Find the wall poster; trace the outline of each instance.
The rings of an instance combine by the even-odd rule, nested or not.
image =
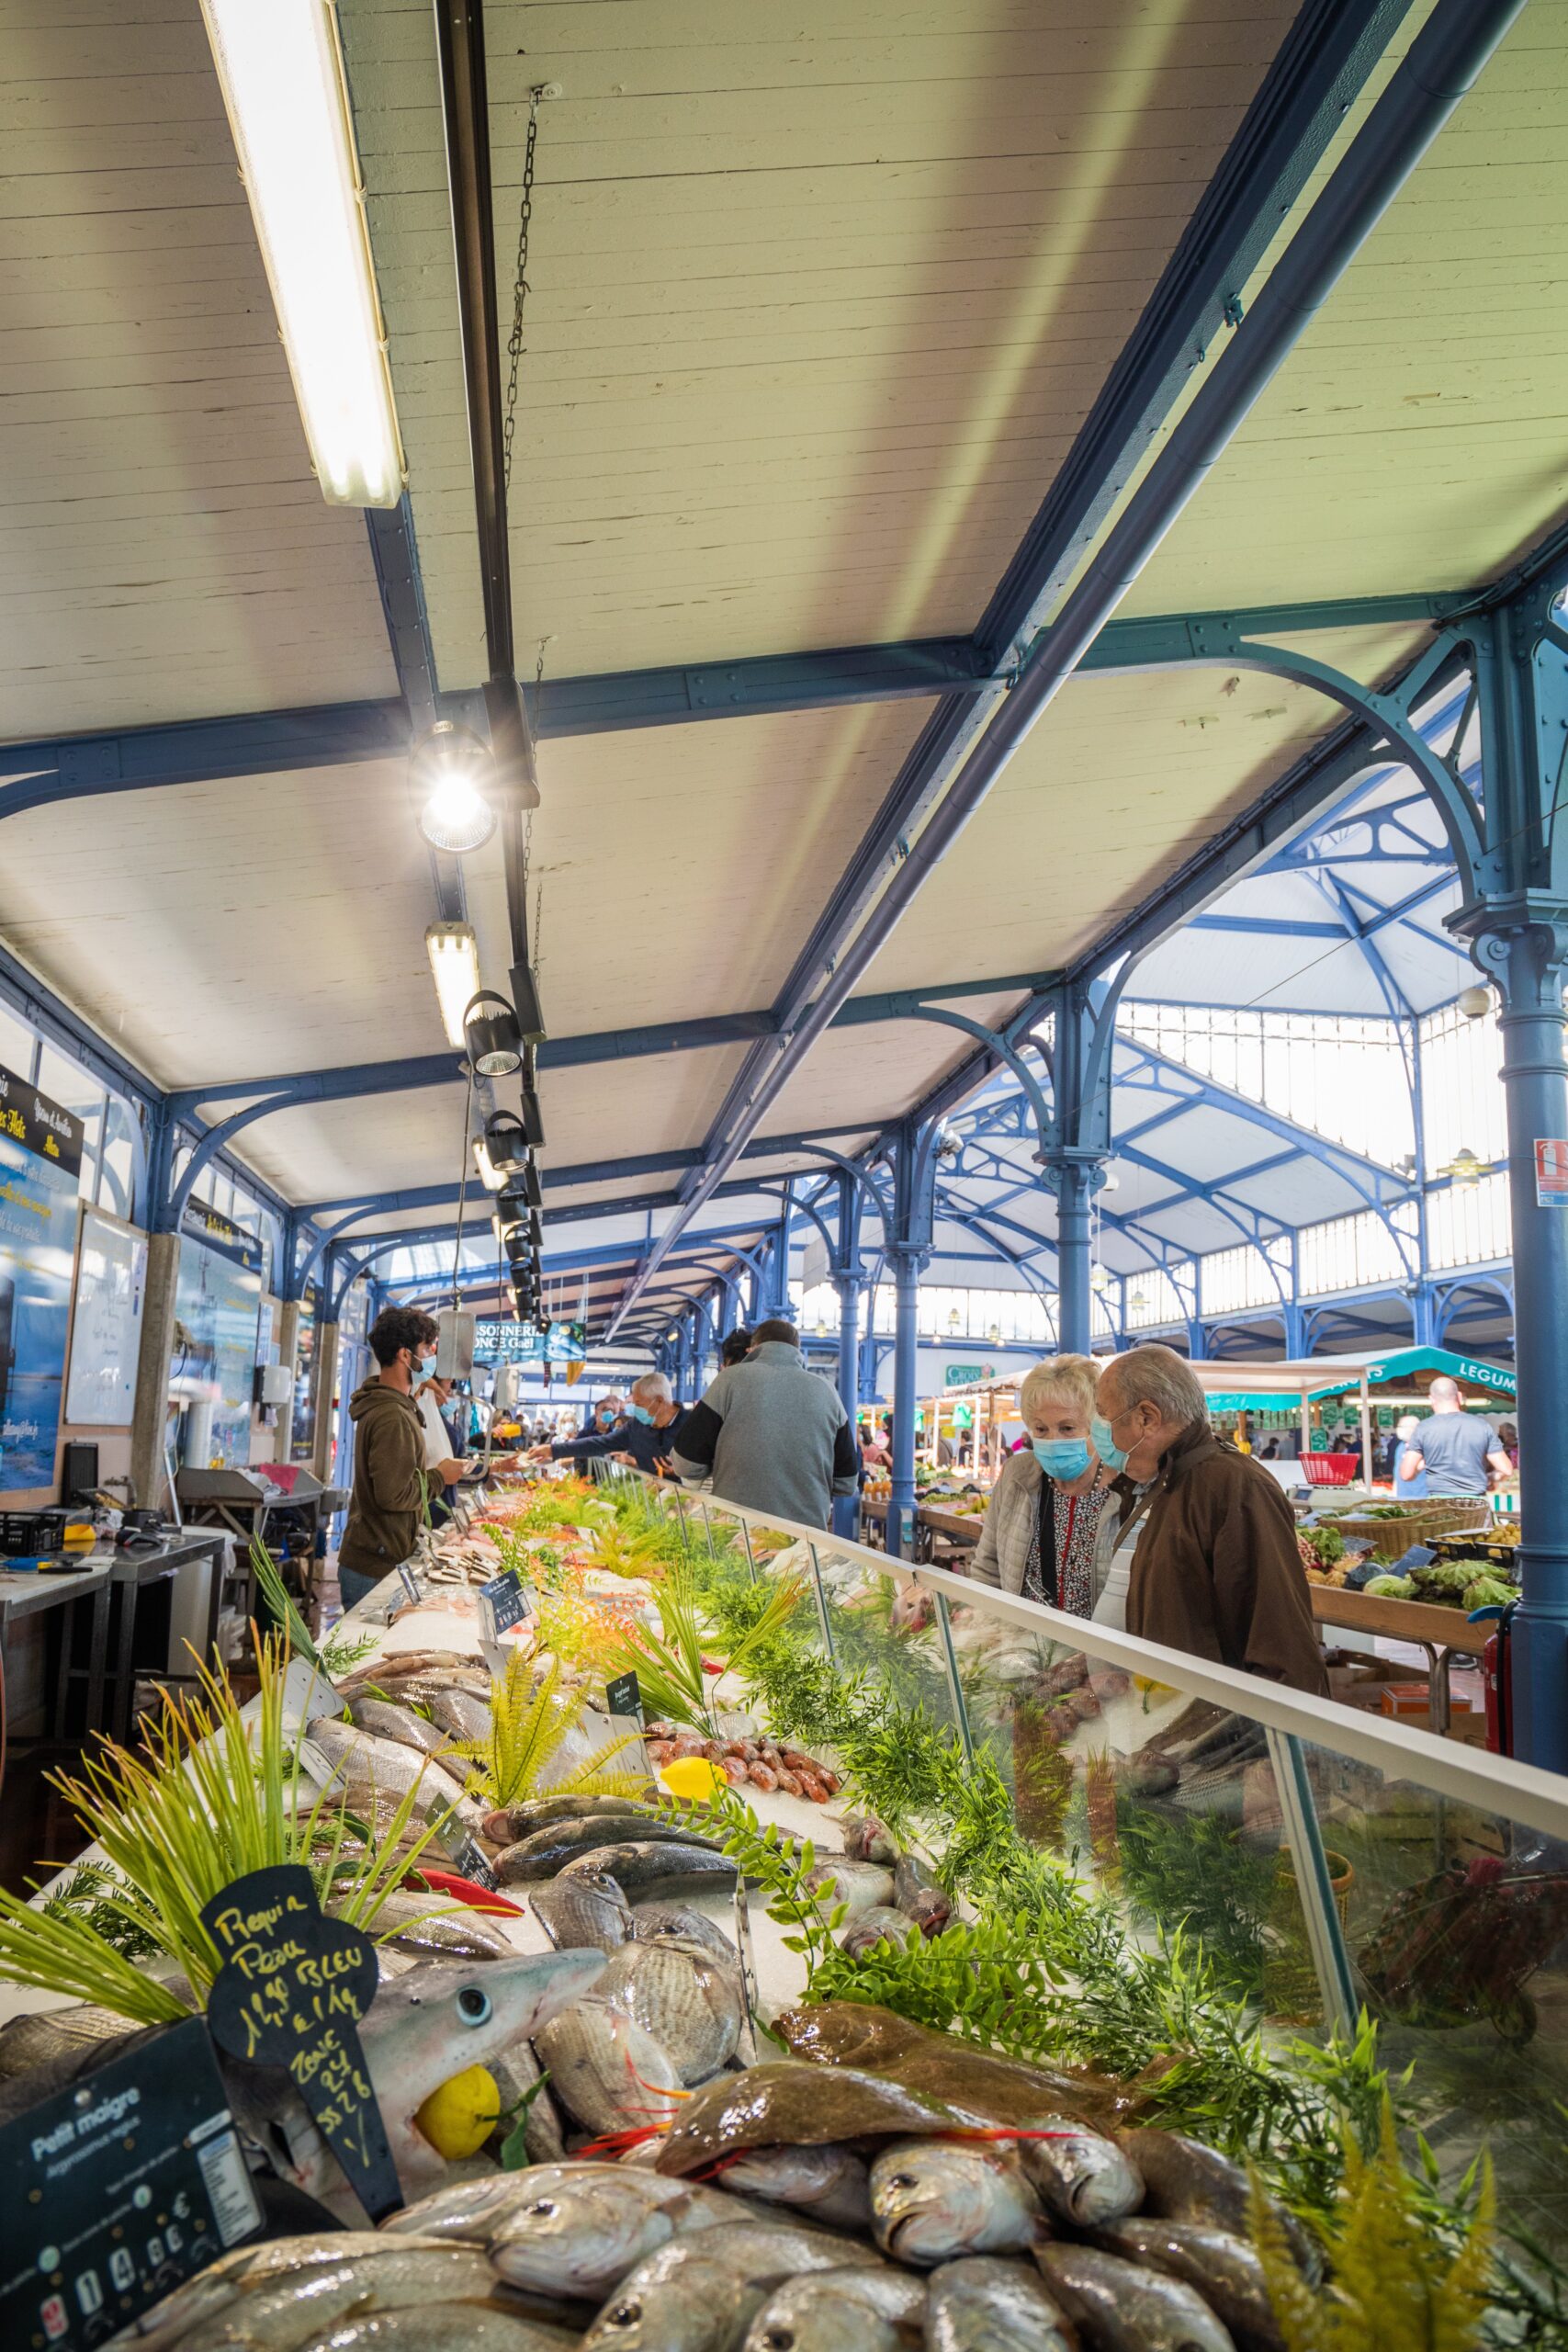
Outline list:
[[[14,1073],[0,1067],[0,1490],[53,1488],[78,1216],[77,1199],[84,1129],[80,1121]]]
[[[78,1256],[65,1419],[75,1427],[121,1428],[131,1424],[143,1305],[147,1251],[145,1236],[89,1208],[84,1212]]]
[[[176,1291],[175,1348],[170,1378],[170,1398],[181,1423],[175,1443],[177,1459],[188,1467],[248,1467],[262,1287],[261,1253],[254,1239],[244,1236],[227,1247],[202,1242],[182,1234]]]

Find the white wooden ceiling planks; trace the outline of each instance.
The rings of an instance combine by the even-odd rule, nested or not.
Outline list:
[[[944,632],[971,627],[1136,318],[1290,24],[1285,0],[1109,0],[1098,10],[998,0],[907,0],[851,12],[814,0],[781,23],[715,0],[518,6],[492,0],[486,15],[502,320],[509,320],[528,91],[558,84],[540,115],[513,506],[519,648],[543,643],[550,675]],[[432,17],[417,0],[343,0],[344,40],[439,668],[449,687],[476,681],[482,650]]]
[[[0,739],[17,740],[390,694],[396,684],[362,516],[324,506],[313,477],[199,12],[193,0],[124,0],[104,8],[11,0],[0,57]]]

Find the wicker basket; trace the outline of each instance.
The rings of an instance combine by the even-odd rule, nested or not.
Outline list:
[[[1438,1536],[1472,1529],[1481,1536],[1489,1520],[1483,1498],[1434,1499],[1414,1506],[1406,1516],[1396,1519],[1377,1519],[1357,1513],[1345,1513],[1317,1523],[1334,1525],[1346,1539],[1366,1540],[1378,1558],[1395,1561],[1413,1544],[1427,1544]]]

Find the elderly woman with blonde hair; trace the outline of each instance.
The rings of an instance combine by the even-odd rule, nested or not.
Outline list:
[[[993,1489],[968,1574],[977,1580],[1086,1618],[1092,1615],[1097,1600],[1096,1539],[1109,1488],[1099,1481],[1099,1462],[1089,1437],[1100,1366],[1086,1355],[1064,1354],[1032,1366],[1021,1385],[1021,1411],[1031,1443],[1007,1459]]]

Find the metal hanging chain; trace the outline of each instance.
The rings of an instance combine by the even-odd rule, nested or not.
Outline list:
[[[509,368],[503,430],[503,483],[508,492],[511,484],[520,360],[522,356],[525,304],[529,289],[526,277],[536,164],[538,109],[547,85],[540,85],[531,89],[525,153],[514,283],[513,322],[508,343]]]

